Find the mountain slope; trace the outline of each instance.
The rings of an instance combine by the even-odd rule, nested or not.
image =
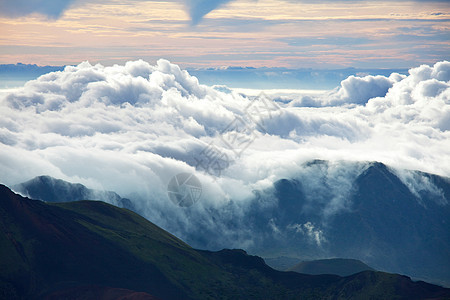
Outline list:
[[[448,203],[443,204],[433,199],[433,195],[423,195],[419,198],[395,175],[385,166],[381,164],[374,164],[358,177],[355,183],[355,191],[352,197],[353,206],[351,211],[336,217],[330,230],[331,242],[339,251],[337,255],[350,255],[371,263],[376,267],[381,265],[384,270],[400,272],[419,277],[432,278],[445,278],[450,279],[450,235],[446,221],[450,219],[450,207]],[[366,255],[361,255],[364,250]],[[334,229],[339,227],[339,231]]]
[[[4,298],[57,298],[62,295],[81,295],[79,299],[107,293],[122,293],[150,298],[171,299],[281,299],[291,298],[295,299],[340,298],[350,296],[356,299],[362,299],[366,296],[387,296],[391,298],[410,299],[427,297],[450,296],[450,290],[421,282],[414,283],[408,277],[378,272],[361,273],[356,276],[344,277],[329,275],[316,276],[276,271],[267,266],[261,258],[247,255],[243,250],[224,250],[217,252],[201,251],[193,249],[177,238],[132,212],[97,201],[87,201],[52,204],[28,199],[15,194],[4,186],[0,186],[0,294]]]
[[[171,298],[179,297],[188,298],[181,288],[172,282],[155,266],[131,253],[140,249],[141,245],[132,243],[137,238],[153,258],[158,251],[167,251],[176,261],[180,257],[175,254],[181,252],[188,256],[197,254],[188,246],[154,225],[135,215],[121,213],[114,207],[101,202],[84,202],[49,205],[42,202],[20,198],[2,188],[1,216],[2,230],[2,257],[8,257],[8,260],[2,259],[2,277],[10,279],[12,284],[25,296],[37,296],[55,289],[63,288],[73,285],[95,284],[109,286],[118,286],[138,291],[143,287],[156,294]],[[130,244],[128,248],[122,247],[128,240]],[[143,232],[149,236],[137,236]],[[125,222],[129,227],[122,226]]]
[[[413,277],[450,286],[450,236],[448,220],[450,220],[450,179],[420,172],[406,171],[403,179],[391,169],[380,163],[370,163],[359,172],[353,178],[342,180],[353,166],[333,169],[330,162],[322,161],[316,161],[305,164],[305,175],[292,179],[276,181],[272,190],[262,191],[259,200],[262,204],[252,206],[252,211],[248,217],[254,236],[265,236],[251,248],[250,252],[266,257],[293,257],[303,261],[336,257],[359,259],[379,270],[404,274]]]
[[[309,261],[303,261],[297,264],[288,270],[293,271],[300,273],[313,275],[326,274],[333,274],[341,276],[349,276],[361,272],[371,270],[369,271],[373,271],[373,269],[359,260],[351,259],[341,259],[338,258],[334,259],[329,259]]]

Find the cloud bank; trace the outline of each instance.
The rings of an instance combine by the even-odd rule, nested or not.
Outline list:
[[[141,60],[107,67],[86,62],[44,75],[17,90],[0,95],[0,182],[10,185],[44,174],[74,182],[80,182],[91,188],[111,190],[136,201],[137,209],[152,221],[183,236],[183,232],[219,229],[231,241],[239,241],[232,226],[239,227],[239,220],[251,207],[254,191],[270,188],[275,181],[284,178],[300,178],[316,197],[321,210],[320,215],[326,217],[348,207],[345,196],[352,186],[348,184],[365,168],[362,164],[347,165],[338,161],[362,162],[379,161],[397,169],[416,169],[450,177],[450,122],[450,63],[445,61],[431,66],[424,65],[410,70],[408,75],[350,77],[342,81],[341,86],[327,93],[305,96],[298,94],[294,97],[271,95],[247,96],[222,87],[218,89],[200,84],[195,77],[166,60],[159,60],[155,66]],[[202,199],[187,210],[176,207],[167,197],[167,185],[172,177],[181,172],[193,173],[201,180],[203,188]],[[426,186],[425,181],[404,175],[403,180],[420,194]],[[320,159],[332,161],[325,169],[305,168],[305,162]],[[300,223],[305,236],[323,239],[316,224],[314,228]],[[336,192],[335,197],[321,196],[321,184]],[[219,209],[223,221],[217,222],[212,211]],[[213,164],[207,164],[213,155],[216,159]],[[195,241],[203,245],[209,241]],[[270,205],[270,199],[264,205]]]

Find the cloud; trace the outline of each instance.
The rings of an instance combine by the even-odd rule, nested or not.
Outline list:
[[[323,235],[323,231],[319,229],[315,228],[315,227],[311,222],[307,222],[303,224],[292,224],[288,225],[288,229],[296,230],[294,232],[299,233],[307,236],[310,241],[316,243],[316,245],[320,247],[321,246],[323,242],[327,242]]]
[[[401,170],[399,169],[394,171],[399,178],[404,182],[409,189],[417,198],[418,202],[426,208],[429,205],[421,200],[422,196],[426,195],[430,199],[434,200],[438,205],[444,206],[449,204],[449,200],[445,196],[443,190],[439,189],[430,179],[427,175],[419,172],[414,172],[410,170]]]
[[[233,1],[231,0],[185,0],[186,4],[187,5],[189,9],[189,13],[192,21],[192,24],[195,25],[199,23],[205,15],[221,6],[226,4],[227,3]]]
[[[413,169],[450,176],[450,166],[442,162],[450,161],[450,62],[439,62],[432,66],[425,65],[411,69],[407,75],[348,77],[336,89],[328,93],[302,95],[302,91],[288,95],[281,102],[276,94],[255,96],[238,93],[231,89],[203,86],[195,77],[166,60],[159,60],[155,66],[140,60],[107,67],[86,62],[44,75],[26,83],[23,88],[0,94],[0,182],[12,185],[42,174],[84,184],[91,188],[111,190],[134,200],[138,210],[149,219],[197,246],[213,248],[252,245],[254,241],[246,217],[255,207],[255,191],[269,190],[275,181],[284,178],[296,178],[304,183],[308,196],[305,207],[315,211],[317,220],[302,220],[304,236],[318,244],[326,239],[325,231],[321,231],[326,219],[350,207],[347,196],[351,190],[352,182],[367,166],[366,161],[380,161],[396,169]],[[190,208],[177,208],[167,197],[167,185],[172,177],[181,172],[194,173],[203,185],[202,199]],[[439,192],[424,179],[398,175],[418,195],[427,191],[441,200]],[[219,176],[207,159],[220,157],[226,162]],[[221,240],[201,240],[200,234],[192,237],[191,232],[200,232],[209,237],[220,234]],[[275,207],[274,199],[269,197],[257,205]],[[315,159],[329,160],[328,164],[304,164]],[[274,226],[282,226],[273,220]]]
[[[341,82],[341,86],[335,95],[330,95],[331,99],[331,103],[336,102],[341,102],[359,104],[365,104],[369,100],[376,97],[384,97],[395,82],[399,81],[405,77],[399,74],[393,73],[389,78],[382,76],[368,76],[362,77],[350,76]]]
[[[65,10],[69,8],[76,0],[32,0],[34,1],[26,0],[17,0],[13,1],[5,0],[0,0],[0,14],[4,16],[11,17],[18,17],[34,13],[42,14],[51,18],[59,18]]]

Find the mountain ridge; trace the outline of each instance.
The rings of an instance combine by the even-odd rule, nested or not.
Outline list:
[[[14,193],[5,186],[0,185],[0,238],[2,255],[0,257],[0,294],[5,295],[30,298],[43,298],[73,290],[81,291],[91,285],[142,292],[161,299],[215,299],[220,295],[225,299],[285,299],[287,295],[295,299],[315,299],[322,297],[345,295],[353,295],[355,299],[362,299],[362,295],[396,295],[405,300],[412,295],[417,298],[421,296],[433,297],[450,296],[450,290],[426,283],[412,282],[408,277],[377,272],[350,277],[341,277],[333,275],[322,275],[316,276],[276,271],[267,266],[261,258],[249,255],[244,250],[224,250],[217,252],[197,250],[133,212],[98,201],[85,201],[62,203],[47,203],[22,197]]]
[[[157,220],[156,224],[180,237],[195,248],[211,250],[226,248],[243,248],[251,254],[269,258],[284,256],[304,260],[325,259],[335,257],[358,259],[381,271],[403,274],[419,279],[450,287],[450,273],[444,266],[450,265],[450,238],[447,227],[450,216],[450,178],[417,171],[395,170],[379,162],[355,163],[350,162],[341,164],[322,160],[305,162],[299,173],[289,178],[276,181],[271,188],[254,192],[255,197],[249,200],[247,208],[241,212],[241,207],[230,202],[226,207],[207,207],[208,214],[197,214],[195,209],[181,210],[169,205],[158,212],[167,218]],[[152,198],[145,202],[149,209],[138,211],[148,219],[152,219],[148,212],[162,207],[152,207]],[[55,188],[52,184],[46,188]]]
[[[326,259],[310,261],[303,261],[295,265],[288,269],[290,271],[295,271],[295,272],[313,275],[326,274],[333,274],[341,276],[348,276],[365,271],[373,271],[375,270],[359,260],[353,259],[335,258],[330,259]]]

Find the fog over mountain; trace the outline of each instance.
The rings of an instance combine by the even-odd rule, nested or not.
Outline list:
[[[80,183],[92,189],[109,190],[132,200],[136,210],[154,223],[182,238],[195,247],[219,250],[224,247],[245,248],[261,255],[311,256],[312,252],[320,258],[338,255],[330,249],[336,244],[340,256],[360,259],[376,268],[430,278],[432,269],[448,260],[448,234],[445,230],[449,204],[448,181],[450,174],[450,124],[450,63],[446,61],[411,69],[407,75],[348,77],[333,91],[313,94],[277,94],[249,96],[223,86],[201,85],[195,77],[166,60],[159,60],[155,66],[140,60],[107,67],[86,62],[44,75],[26,83],[24,87],[2,95],[0,99],[0,182],[11,186],[44,174],[71,182]],[[170,202],[167,193],[167,186],[172,177],[180,173],[196,174],[202,185],[201,199],[191,207],[181,208]],[[411,264],[411,254],[398,252],[388,260],[382,257],[404,244],[385,242],[400,233],[405,235],[405,244],[410,237],[420,240],[407,249],[421,249],[422,257],[431,257],[419,273]],[[430,247],[420,248],[429,231],[419,224],[433,224],[431,231],[439,233],[430,245],[445,252],[438,253]],[[388,220],[402,218],[402,211],[408,212],[404,222],[378,227]],[[340,244],[346,228],[350,229],[357,226],[347,243]],[[302,246],[302,253],[292,244],[277,243],[283,237]],[[360,248],[350,239],[360,235]],[[439,272],[439,278],[450,278],[444,270]],[[445,176],[439,178],[409,169]],[[279,245],[269,252],[265,245]],[[339,231],[332,230],[337,221]]]
[[[380,270],[397,273],[448,286],[450,285],[450,273],[447,267],[450,262],[450,237],[448,233],[448,221],[450,217],[450,179],[416,171],[395,171],[380,163],[362,163],[311,161],[302,165],[295,178],[279,180],[266,190],[253,190],[253,196],[243,203],[232,199],[225,205],[207,206],[201,203],[185,208],[173,206],[161,207],[156,205],[157,199],[148,199],[148,207],[137,211],[198,248],[218,250],[228,247],[245,249],[251,253],[263,256],[275,267],[282,267],[276,263],[278,257],[285,257],[284,262],[291,261],[291,265],[284,266],[283,270],[293,266],[301,260],[341,257],[361,259]],[[133,209],[131,201],[120,198],[116,193],[88,190],[84,186],[42,176],[13,187],[24,195],[51,202],[96,199],[111,203],[130,203],[126,207]]]
[[[121,198],[117,193],[110,191],[102,191],[89,189],[80,184],[74,184],[47,176],[39,176],[28,181],[11,187],[16,191],[32,199],[41,200],[47,202],[71,202],[89,199],[90,200],[97,200],[109,203],[119,207],[126,208],[133,211],[135,209],[131,201],[125,198]]]

